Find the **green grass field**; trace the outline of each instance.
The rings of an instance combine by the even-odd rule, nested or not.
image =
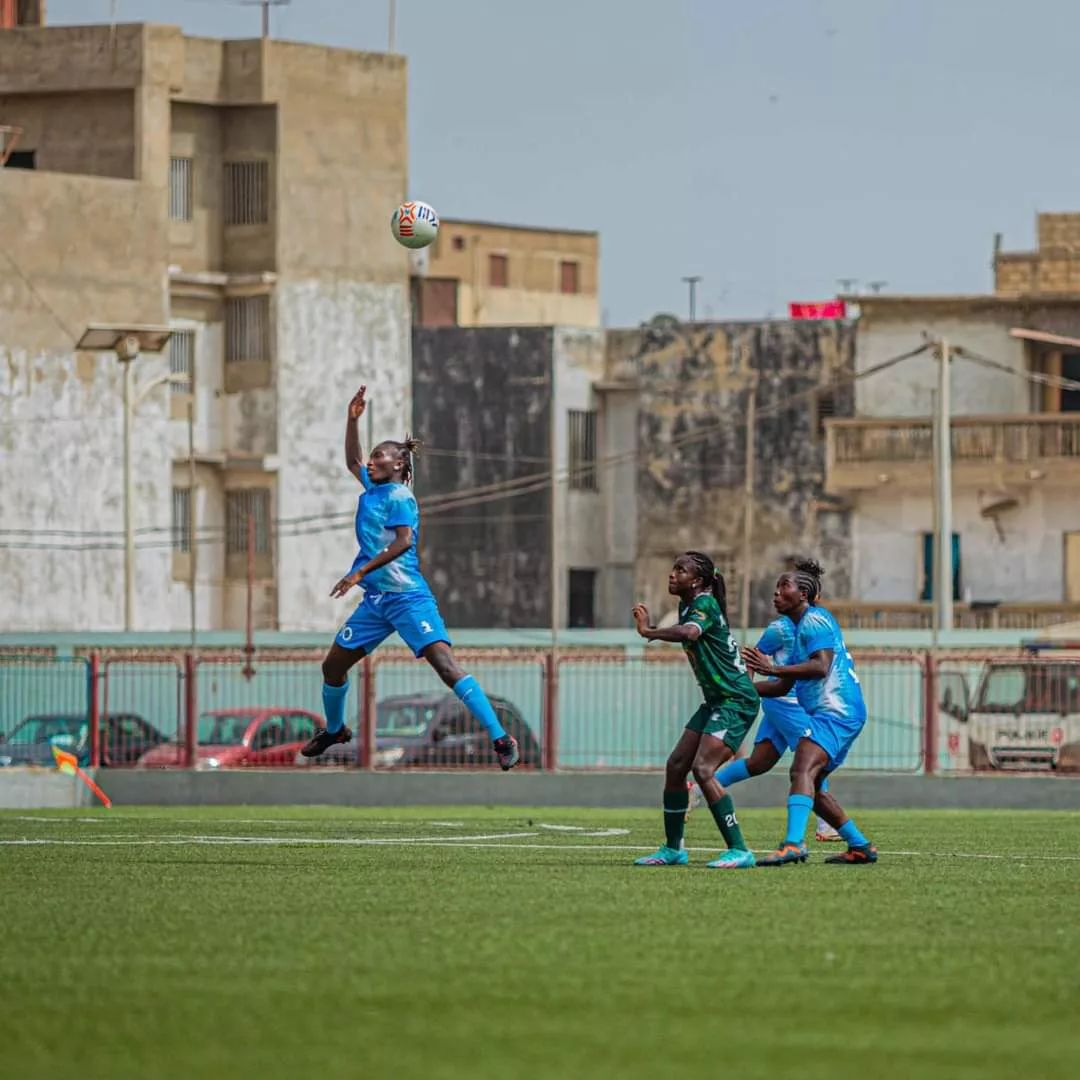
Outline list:
[[[397,1078],[438,1080],[686,1077],[947,1080],[1075,1077],[1080,1049],[1080,814],[891,812],[862,815],[883,854],[877,867],[843,868],[820,863],[835,846],[816,845],[810,865],[731,873],[703,869],[715,842],[711,818],[698,810],[690,822],[691,868],[642,869],[627,864],[658,839],[659,813],[610,811],[189,809],[1,815],[0,1075],[18,1080],[155,1080]],[[779,812],[746,812],[743,825],[755,848],[768,848],[782,830]]]

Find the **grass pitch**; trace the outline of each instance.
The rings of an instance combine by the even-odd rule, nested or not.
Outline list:
[[[184,808],[0,815],[0,882],[3,899],[0,957],[0,1073],[15,1080],[148,1080],[400,1078],[441,1080],[686,1077],[945,1080],[1073,1077],[1080,1052],[1080,814],[887,812],[859,816],[883,853],[877,867],[830,867],[820,862],[836,845],[815,845],[809,865],[728,873],[703,869],[719,838],[706,811],[694,812],[688,834],[690,868],[646,869],[628,864],[659,841],[660,812]],[[743,828],[755,848],[769,848],[783,830],[780,813],[749,811]]]

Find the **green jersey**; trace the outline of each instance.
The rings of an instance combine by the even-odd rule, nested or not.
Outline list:
[[[716,705],[735,700],[757,703],[758,696],[726,619],[716,599],[708,592],[695,597],[689,604],[679,606],[679,624],[694,624],[701,628],[701,633],[696,641],[683,643],[683,647],[707,703]]]

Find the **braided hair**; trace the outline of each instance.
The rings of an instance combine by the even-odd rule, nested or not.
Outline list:
[[[403,441],[389,440],[380,445],[394,449],[403,463],[401,482],[407,484],[411,484],[413,477],[413,458],[417,453],[421,444],[419,439],[407,433]]]
[[[726,603],[726,584],[723,576],[708,555],[698,551],[686,551],[683,557],[692,563],[695,571],[707,584],[726,621],[728,618]]]
[[[805,594],[808,604],[814,605],[820,597],[821,591],[821,579],[825,572],[819,563],[811,558],[793,560],[792,576],[797,588]]]

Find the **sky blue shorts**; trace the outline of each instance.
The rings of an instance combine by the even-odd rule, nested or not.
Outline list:
[[[773,744],[781,757],[789,749],[794,750],[800,739],[807,736],[811,726],[811,719],[798,703],[776,699],[762,698],[761,702],[763,715],[755,737],[755,744],[767,741]]]
[[[369,655],[395,631],[418,658],[430,644],[440,642],[451,643],[434,597],[427,589],[401,593],[367,593],[335,637],[335,643],[348,650],[361,649]]]
[[[852,746],[866,724],[866,718],[848,718],[826,713],[815,713],[810,719],[810,731],[805,737],[819,746],[827,753],[829,760],[825,773],[830,773],[843,765]]]

